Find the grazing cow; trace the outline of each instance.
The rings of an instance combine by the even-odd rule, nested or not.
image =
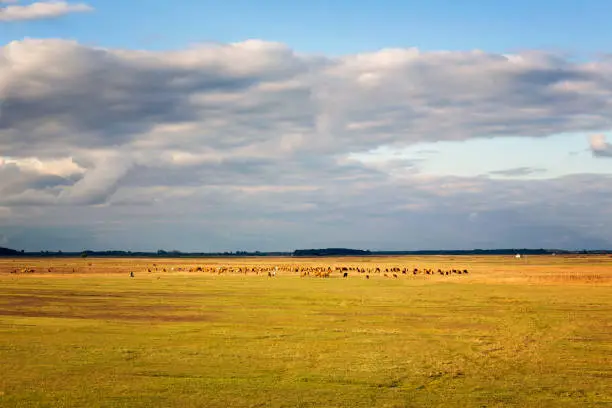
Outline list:
[[[134,278],[134,272],[130,272],[130,277],[133,278]]]
[[[366,279],[369,279],[371,277],[368,275],[366,275]]]
[[[395,272],[393,275],[394,278],[398,278],[398,276]]]
[[[344,272],[343,277],[346,278],[348,277],[348,272]]]
[[[464,269],[463,272],[464,274],[468,274],[468,270],[466,269]]]

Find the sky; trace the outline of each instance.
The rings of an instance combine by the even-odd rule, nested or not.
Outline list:
[[[511,248],[612,249],[612,33],[607,28],[612,2],[602,0],[520,1],[327,1],[229,0],[137,1],[100,0],[87,2],[0,0],[0,246],[32,251],[97,249],[211,251],[293,250],[299,248],[347,247],[377,250]]]

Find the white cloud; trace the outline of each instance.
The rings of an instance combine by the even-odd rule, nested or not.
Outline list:
[[[72,158],[63,158],[59,159],[43,160],[33,157],[28,157],[16,159],[0,157],[0,167],[4,166],[13,165],[26,172],[35,172],[43,174],[52,175],[63,177],[69,177],[76,174],[82,174],[85,170],[73,161]]]
[[[612,157],[612,144],[608,143],[605,136],[605,135],[600,134],[590,136],[590,144],[591,150],[596,157]]]
[[[0,8],[0,22],[5,22],[31,20],[47,19],[59,17],[67,14],[76,13],[89,12],[93,10],[92,6],[82,3],[71,4],[65,1],[42,1],[33,3],[26,5],[11,5]],[[5,0],[0,3],[17,3],[17,1]]]
[[[97,155],[94,159],[94,164],[71,188],[63,190],[58,196],[58,203],[66,202],[72,204],[102,204],[115,192],[118,187],[119,180],[128,172],[134,164],[129,156],[114,152],[103,155]]]

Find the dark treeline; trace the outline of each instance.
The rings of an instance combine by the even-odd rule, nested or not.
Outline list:
[[[295,256],[311,257],[314,256],[370,256],[374,253],[368,250],[362,250],[342,248],[328,248],[324,249],[305,249],[295,250],[292,255]]]
[[[89,250],[80,252],[47,251],[33,252],[19,251],[0,247],[0,256],[7,257],[124,257],[168,258],[207,257],[271,257],[284,256],[307,257],[356,256],[389,256],[412,255],[430,256],[441,255],[512,255],[519,254],[523,255],[582,254],[612,254],[612,250],[578,250],[574,251],[550,249],[500,249],[448,250],[393,251],[375,251],[341,248],[309,249],[301,249],[290,252],[262,252],[258,251],[252,252],[245,251],[227,252],[187,252],[159,250],[155,252],[138,252],[114,250],[110,251],[93,251]]]
[[[0,247],[0,256],[19,256],[23,254],[23,253],[12,249],[4,248]]]
[[[497,249],[449,250],[427,250],[405,251],[375,251],[337,248],[328,248],[326,249],[315,249],[297,250],[293,252],[293,256],[389,256],[412,255],[431,256],[440,255],[514,255],[518,254],[525,255],[580,254],[612,254],[612,250],[580,250],[572,251],[568,250],[546,249],[531,249],[527,248],[517,249]]]
[[[159,250],[155,252],[129,251],[114,250],[102,251],[95,251],[89,250],[78,252],[48,251],[30,252],[20,251],[4,248],[0,248],[0,256],[20,257],[64,257],[68,258],[81,257],[85,258],[90,257],[116,257],[137,258],[141,257],[148,258],[175,258],[198,257],[245,257],[250,256],[254,257],[259,256],[291,256],[292,252],[262,252],[258,251],[252,252],[243,251],[229,252],[188,252]]]

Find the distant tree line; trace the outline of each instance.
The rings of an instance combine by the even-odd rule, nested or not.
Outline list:
[[[324,249],[302,249],[293,251],[293,256],[299,257],[330,256],[368,256],[372,255],[372,252],[368,250],[364,250],[341,248],[328,248]]]
[[[137,252],[117,250],[99,251],[88,250],[77,252],[50,251],[28,252],[0,247],[0,257],[76,257],[143,257],[150,258],[161,257],[165,258],[210,257],[269,257],[284,256],[307,257],[356,256],[370,256],[431,255],[512,255],[519,254],[523,255],[580,254],[612,254],[612,250],[581,250],[533,249],[526,248],[520,249],[484,249],[462,250],[431,250],[409,251],[376,251],[342,248],[306,249],[299,249],[292,252],[264,252],[258,251],[250,252],[246,251],[224,252],[183,252],[175,250],[167,251],[161,249],[155,252],[149,252],[143,251]]]
[[[23,251],[20,251],[22,252],[16,250],[5,248],[0,247],[0,256],[10,256],[12,257],[22,255]]]

